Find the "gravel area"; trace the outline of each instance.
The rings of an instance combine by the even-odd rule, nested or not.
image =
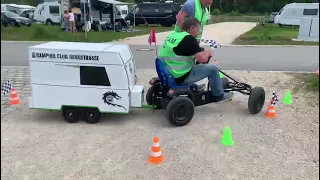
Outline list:
[[[92,125],[82,122],[75,124],[68,124],[63,121],[60,112],[51,112],[36,110],[30,110],[23,105],[7,114],[1,118],[1,179],[6,180],[41,180],[64,180],[68,179],[77,180],[143,180],[155,179],[168,180],[211,180],[215,179],[228,180],[247,180],[251,179],[268,180],[288,179],[303,180],[319,180],[319,95],[292,91],[293,105],[285,105],[280,102],[276,105],[277,119],[267,120],[264,115],[266,105],[261,113],[254,116],[248,113],[247,106],[248,97],[237,93],[233,101],[223,104],[211,104],[196,108],[194,117],[188,126],[177,128],[170,125],[165,118],[163,110],[136,109],[128,115],[105,115],[101,123]],[[270,100],[273,91],[277,92],[281,101],[287,90],[292,90],[295,84],[293,77],[284,73],[274,72],[225,71],[233,76],[254,86],[259,85],[265,88],[267,97],[266,102]],[[158,136],[165,159],[162,165],[147,164],[147,160],[154,135]],[[226,126],[230,126],[235,144],[231,147],[224,147],[219,143],[223,130]],[[144,69],[138,69],[139,84],[147,85],[150,77],[155,75],[154,70]],[[1,110],[6,110],[2,106],[7,100],[2,94],[1,99]],[[6,79],[6,74],[1,72],[2,78],[1,82]],[[27,92],[20,95],[22,99],[29,94]],[[26,71],[25,79],[29,78]],[[318,102],[313,102],[316,97]]]

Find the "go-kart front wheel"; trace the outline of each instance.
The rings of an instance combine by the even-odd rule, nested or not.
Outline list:
[[[265,101],[265,92],[264,88],[260,87],[256,87],[251,90],[251,91],[248,102],[248,108],[251,114],[255,114],[259,113],[262,109],[264,105]]]
[[[171,100],[168,104],[166,110],[166,114],[168,121],[172,124],[176,126],[182,126],[186,125],[192,120],[194,113],[194,103],[188,97],[184,97],[180,96],[181,97],[176,97]]]

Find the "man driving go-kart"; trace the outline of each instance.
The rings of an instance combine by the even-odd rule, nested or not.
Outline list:
[[[200,47],[197,41],[196,37],[199,33],[200,28],[200,24],[198,20],[193,17],[187,17],[182,26],[182,31],[174,31],[166,38],[164,42],[159,49],[158,58],[163,60],[165,66],[176,81],[177,85],[187,84],[189,85],[208,77],[209,81],[210,88],[213,95],[213,102],[224,102],[232,99],[234,92],[224,92],[222,81],[220,78],[218,68],[213,64],[206,64],[212,55],[212,51],[207,51]],[[199,62],[204,64],[195,64],[194,58]]]

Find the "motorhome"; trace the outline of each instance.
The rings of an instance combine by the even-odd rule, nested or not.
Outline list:
[[[109,0],[90,0],[86,1],[89,3],[82,3],[78,0],[61,0],[61,9],[64,10],[68,10],[71,8],[79,8],[81,12],[84,12],[84,9],[86,9],[86,13],[84,14],[90,14],[91,21],[102,21],[108,23],[112,23],[113,13],[115,16],[115,18],[120,18],[124,19],[128,14],[129,9],[127,3],[119,2],[121,1]],[[82,15],[77,18],[79,19],[84,19],[84,15]]]
[[[40,4],[36,7],[36,8],[34,12],[34,18],[33,18],[36,22],[40,22],[45,23],[48,25],[56,24],[61,22],[61,7],[60,3],[56,2],[45,2]]]
[[[280,25],[280,26],[285,25],[295,25],[299,26],[302,18],[306,17],[315,18],[319,18],[319,3],[291,3],[286,5],[280,10],[278,16],[277,14],[274,20],[274,23]]]

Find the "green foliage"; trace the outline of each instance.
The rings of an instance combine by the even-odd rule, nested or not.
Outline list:
[[[314,75],[308,79],[307,82],[307,88],[310,90],[315,91],[319,91],[319,76]]]
[[[235,16],[242,16],[242,14],[237,10],[232,10],[231,12],[226,15]]]
[[[220,10],[216,8],[212,10],[211,13],[213,15],[220,15]]]

